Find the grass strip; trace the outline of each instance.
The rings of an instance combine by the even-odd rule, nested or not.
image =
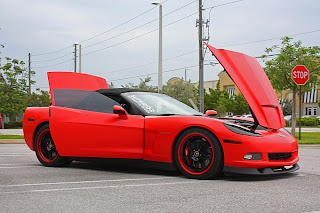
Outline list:
[[[299,132],[296,132],[296,135],[295,135],[299,144],[320,144],[320,132],[301,132],[301,140],[297,139],[299,138]]]
[[[0,135],[0,139],[24,139],[24,136],[22,135]]]

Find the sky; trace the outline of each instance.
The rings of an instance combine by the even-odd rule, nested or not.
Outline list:
[[[82,72],[102,77],[119,87],[126,85],[131,82],[137,84],[146,77],[151,76],[151,85],[157,85],[158,79],[158,48],[159,6],[152,5],[150,0],[131,1],[127,0],[116,1],[86,0],[57,0],[53,1],[43,0],[0,0],[0,43],[6,47],[1,50],[1,57],[10,57],[28,62],[28,53],[31,53],[31,67],[36,73],[33,79],[37,82],[32,89],[38,88],[48,90],[47,71],[74,71],[74,43],[79,42],[82,47]],[[203,19],[210,22],[204,28],[204,36],[209,37],[208,43],[212,46],[240,52],[253,56],[261,56],[264,52],[265,48],[281,44],[280,38],[284,36],[291,36],[295,42],[301,39],[303,46],[320,46],[320,1],[314,0],[203,0]],[[198,63],[198,30],[195,23],[198,18],[198,1],[190,0],[162,0],[163,16],[163,83],[167,82],[172,77],[183,77],[187,67],[187,79],[194,83],[198,81],[199,72]],[[218,74],[223,68],[218,65],[213,66],[209,64],[217,60],[205,50],[204,81],[218,80]],[[259,60],[262,66],[264,61]]]

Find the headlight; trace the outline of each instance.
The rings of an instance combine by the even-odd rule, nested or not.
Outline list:
[[[232,123],[226,122],[224,123],[223,123],[229,130],[237,134],[245,135],[249,136],[262,137],[259,133],[257,133],[246,127]]]

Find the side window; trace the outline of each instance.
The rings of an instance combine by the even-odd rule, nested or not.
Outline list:
[[[99,112],[109,113],[113,113],[113,106],[116,105],[120,105],[117,102],[99,93],[95,92],[82,90],[66,89],[56,89],[53,91],[54,95],[55,106],[59,106],[90,111]]]

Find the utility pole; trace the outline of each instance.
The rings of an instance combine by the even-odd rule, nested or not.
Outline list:
[[[189,68],[185,68],[185,82],[187,82],[187,70],[189,70]]]
[[[199,46],[199,81],[200,99],[200,112],[204,113],[204,84],[203,65],[203,50],[202,31],[203,20],[202,19],[202,0],[199,0],[199,12],[198,27],[199,28],[198,32]]]
[[[159,62],[158,67],[159,65],[158,70],[158,86],[159,84],[158,89],[160,92],[162,89],[162,6],[160,3],[159,8],[159,60],[158,58]]]
[[[29,53],[28,56],[28,70],[29,84],[29,94],[31,94],[31,53]]]
[[[77,66],[77,47],[78,43],[74,43],[74,71],[76,74]]]
[[[81,73],[81,56],[82,58],[81,49],[81,44],[79,44],[79,73]]]

